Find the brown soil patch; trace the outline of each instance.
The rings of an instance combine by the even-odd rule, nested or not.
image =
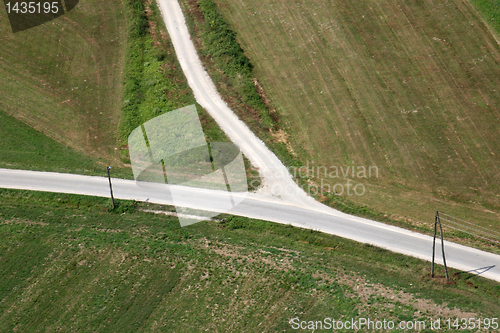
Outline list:
[[[401,291],[397,291],[379,284],[368,283],[364,278],[356,275],[349,275],[339,272],[336,274],[337,282],[343,285],[350,287],[354,291],[356,296],[360,297],[363,303],[366,303],[372,295],[381,296],[389,300],[389,303],[383,305],[390,308],[392,303],[398,302],[405,305],[411,305],[416,311],[416,315],[425,314],[435,316],[441,316],[447,318],[451,318],[455,317],[462,318],[476,318],[479,316],[475,313],[467,312],[456,308],[450,309],[445,305],[447,304],[439,305],[430,300],[417,298],[413,295],[409,293]]]

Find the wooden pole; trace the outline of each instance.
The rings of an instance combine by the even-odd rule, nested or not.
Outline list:
[[[111,180],[110,175],[111,166],[108,166],[107,168],[109,184],[111,196],[112,202],[112,208],[114,209],[115,207],[113,193]]]
[[[443,232],[439,217],[440,216],[437,216],[439,223],[441,237],[442,251],[443,260],[445,271],[446,279],[449,280],[449,279],[446,262],[445,255],[444,247],[444,243]]]
[[[444,264],[446,279],[449,280],[449,277],[446,263],[444,247],[444,240],[443,231],[439,216],[439,212],[437,211],[436,210],[435,219],[434,230],[433,245],[433,249],[431,267],[431,276],[434,277],[434,273],[435,251],[435,244],[437,233],[437,227],[439,223],[440,234],[442,249],[443,262]]]
[[[436,211],[435,218],[434,230],[433,243],[432,255],[431,270],[431,277],[434,277],[434,270],[435,252],[435,243],[437,231],[438,212],[439,211]]]

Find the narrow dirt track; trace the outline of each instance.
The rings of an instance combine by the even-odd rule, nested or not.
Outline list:
[[[281,162],[265,145],[235,114],[222,99],[204,68],[193,44],[179,3],[171,0],[159,0],[157,1],[176,52],[177,57],[198,103],[205,108],[223,130],[258,170],[263,180],[259,194],[276,197],[299,206],[322,206],[306,194],[293,180],[287,169]]]

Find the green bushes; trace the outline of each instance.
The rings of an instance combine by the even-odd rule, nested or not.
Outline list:
[[[194,103],[194,98],[187,90],[187,84],[173,52],[168,51],[172,46],[163,40],[154,40],[154,31],[150,30],[150,22],[157,29],[161,28],[162,22],[154,1],[147,6],[143,0],[128,0],[128,14],[129,28],[124,83],[122,111],[120,126],[120,139],[126,141],[130,132],[148,120],[168,111]],[[146,15],[147,7],[150,14]]]
[[[238,74],[245,76],[251,75],[253,67],[236,40],[235,33],[231,30],[218,11],[216,6],[211,0],[201,0],[199,4],[205,19],[205,24],[203,38],[206,48],[206,52],[212,56],[215,60],[224,65],[226,75],[234,76]]]
[[[187,5],[189,10],[185,9],[186,21],[194,40],[201,39],[202,45],[198,47],[198,51],[201,55],[211,59],[207,67],[219,91],[237,114],[249,127],[278,157],[285,165],[299,167],[303,165],[299,159],[288,151],[286,144],[278,141],[269,131],[278,132],[283,126],[277,113],[272,114],[265,102],[259,94],[254,81],[254,68],[237,41],[236,34],[225,20],[215,3],[211,0],[198,0],[196,5]]]
[[[139,116],[139,107],[141,100],[141,85],[140,83],[143,71],[142,65],[144,57],[144,37],[147,30],[147,21],[142,0],[128,0],[129,13],[128,17],[129,25],[129,31],[126,60],[124,79],[124,91],[123,96],[122,117],[120,127],[120,134],[124,140],[132,130],[137,126]]]
[[[142,0],[129,0],[128,5],[130,9],[129,16],[129,22],[130,26],[129,31],[129,36],[133,38],[140,38],[146,33],[148,24],[147,23],[147,18],[145,13],[145,9]]]
[[[257,92],[253,82],[253,67],[249,60],[245,55],[243,50],[236,40],[235,34],[230,28],[223,18],[216,5],[210,0],[200,0],[199,6],[204,18],[204,22],[203,31],[201,35],[205,49],[204,53],[212,58],[216,66],[223,71],[228,78],[231,84],[236,90],[245,104],[259,112],[260,119],[265,127],[274,129],[275,125],[269,114],[266,106]]]
[[[138,203],[135,201],[115,200],[114,203],[114,207],[110,206],[108,206],[108,211],[109,211],[116,214],[134,213],[137,209]]]

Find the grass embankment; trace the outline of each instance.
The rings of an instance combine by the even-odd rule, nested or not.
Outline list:
[[[124,13],[126,9],[122,1],[114,0],[104,2],[92,0],[80,3],[71,11],[65,15],[35,28],[13,34],[5,11],[0,12],[0,41],[2,45],[0,52],[0,112],[8,114],[14,117],[64,145],[70,147],[94,160],[101,159],[103,167],[109,163],[119,164],[115,156],[116,134],[120,114],[121,96],[127,24]],[[10,167],[36,168],[39,162],[32,159],[11,161],[5,160],[6,156],[2,156],[2,164],[15,164]],[[49,170],[68,169],[64,160],[54,161],[43,166]],[[28,146],[37,143],[28,141],[38,134],[31,134],[26,138]],[[2,136],[2,144],[11,141]],[[4,150],[10,148],[2,145]],[[96,164],[96,168],[102,165]]]
[[[201,106],[197,104],[176,57],[174,50],[155,1],[129,0],[129,5],[132,10],[129,15],[130,24],[127,53],[122,115],[120,126],[120,139],[126,144],[129,135],[134,129],[150,119],[170,111],[195,103],[207,142],[228,142],[229,140],[210,115]],[[245,159],[249,189],[254,190],[260,183],[258,173],[251,169],[249,162]],[[127,158],[128,150],[123,150],[122,157]]]
[[[497,34],[500,34],[500,6],[498,2],[494,0],[471,0],[471,2],[478,10],[488,23],[493,29]]]
[[[128,332],[196,332],[200,331],[249,332],[292,331],[289,319],[297,317],[303,320],[321,320],[325,317],[400,321],[427,320],[441,317],[496,317],[500,311],[498,301],[499,285],[481,278],[452,270],[450,282],[446,283],[439,268],[437,279],[429,279],[429,263],[332,236],[288,226],[225,215],[223,222],[202,222],[181,229],[175,217],[136,212],[137,203],[120,201],[116,213],[108,212],[109,199],[69,195],[6,190],[0,190],[0,262],[0,331],[66,330],[73,331]]]
[[[0,168],[9,168],[39,170],[68,173],[88,174],[92,175],[99,174],[104,176],[106,174],[105,163],[99,163],[100,159],[94,159],[65,145],[60,143],[11,116],[5,113],[0,111]],[[112,174],[115,175],[115,169]]]
[[[311,177],[318,185],[322,181],[332,187],[336,184],[345,185],[346,178],[367,188],[363,196],[343,196],[356,205],[372,207],[397,220],[429,224],[433,222],[434,212],[439,210],[499,231],[500,204],[499,157],[500,101],[497,90],[500,85],[500,47],[472,5],[461,1],[442,3],[412,1],[404,4],[392,0],[349,3],[316,1],[298,2],[294,1],[246,2],[227,0],[216,0],[217,7],[236,34],[237,40],[254,66],[253,71],[272,102],[268,105],[278,111],[279,126],[288,133],[289,152],[296,155],[303,164],[331,167],[378,166],[378,177],[364,178],[356,175]],[[208,0],[184,1],[185,13],[190,17],[203,55],[207,50],[205,36],[210,29],[200,13]],[[225,69],[219,66],[211,75],[230,101],[234,96],[225,91],[226,81],[217,79],[218,72]],[[208,69],[218,60],[206,61]],[[496,15],[497,11],[490,11],[489,16]]]

